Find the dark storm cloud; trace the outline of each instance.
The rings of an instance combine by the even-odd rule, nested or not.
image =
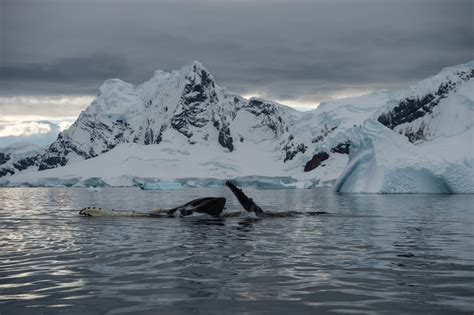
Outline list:
[[[239,93],[258,93],[267,97],[282,100],[298,100],[306,104],[312,104],[352,91],[363,91],[384,88],[399,88],[437,72],[443,67],[473,60],[474,42],[472,29],[473,7],[472,0],[403,0],[399,1],[377,0],[329,1],[283,0],[171,1],[118,1],[106,0],[88,1],[54,0],[43,1],[3,0],[1,10],[1,56],[0,93],[5,95],[68,94],[94,94],[103,79],[118,77],[135,84],[149,78],[155,69],[173,70],[195,59],[200,60],[214,75],[219,84]]]
[[[91,56],[83,57],[63,58],[54,63],[50,64],[33,63],[29,64],[7,65],[0,67],[0,80],[10,81],[23,80],[25,79],[30,80],[51,81],[55,82],[65,80],[84,81],[113,76],[118,75],[127,75],[128,67],[124,58],[104,53],[98,53]]]

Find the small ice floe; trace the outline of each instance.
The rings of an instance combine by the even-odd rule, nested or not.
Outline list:
[[[102,191],[102,188],[97,186],[98,187],[94,186],[91,186],[87,187],[87,190],[90,192],[98,192]]]
[[[182,189],[183,185],[179,182],[152,182],[148,183],[145,183],[139,186],[143,190],[163,190],[178,189]]]

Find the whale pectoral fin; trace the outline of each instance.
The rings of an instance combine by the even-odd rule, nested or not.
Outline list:
[[[253,200],[253,199],[246,196],[244,192],[230,181],[226,181],[226,185],[233,193],[236,197],[239,202],[245,210],[249,212],[253,212],[257,215],[263,214],[264,212]]]

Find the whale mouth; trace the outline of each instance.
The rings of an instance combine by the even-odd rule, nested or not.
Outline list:
[[[90,207],[85,207],[87,208],[84,208],[79,211],[79,215],[86,216],[91,216],[91,214],[87,212],[89,211],[86,211],[90,209]]]
[[[207,197],[193,200],[180,207],[176,208],[179,212],[181,216],[191,215],[193,212],[204,213],[214,217],[219,217],[222,212],[224,208],[227,200],[223,197]]]

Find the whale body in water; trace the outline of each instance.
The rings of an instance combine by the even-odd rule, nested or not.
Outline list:
[[[82,208],[79,212],[80,215],[94,217],[108,216],[133,217],[146,217],[159,218],[182,217],[191,215],[195,213],[203,213],[215,217],[235,217],[240,215],[240,213],[222,213],[225,207],[226,201],[225,197],[206,197],[193,200],[183,205],[169,209],[156,209],[149,212],[129,211],[111,209],[111,210],[93,207]],[[299,212],[295,211],[277,212],[266,212],[259,206],[231,181],[227,181],[225,184],[232,192],[235,196],[244,210],[254,215],[258,218],[267,217],[288,217],[300,214],[308,215],[312,215],[327,214],[323,211],[309,212]]]
[[[224,209],[226,203],[226,199],[222,197],[206,197],[193,200],[183,205],[169,209],[156,209],[149,212],[129,211],[111,209],[111,210],[93,207],[82,208],[78,213],[83,216],[99,217],[104,216],[113,216],[136,217],[153,217],[157,218],[170,217],[181,217],[188,216],[194,213],[204,213],[214,217],[219,217]]]

